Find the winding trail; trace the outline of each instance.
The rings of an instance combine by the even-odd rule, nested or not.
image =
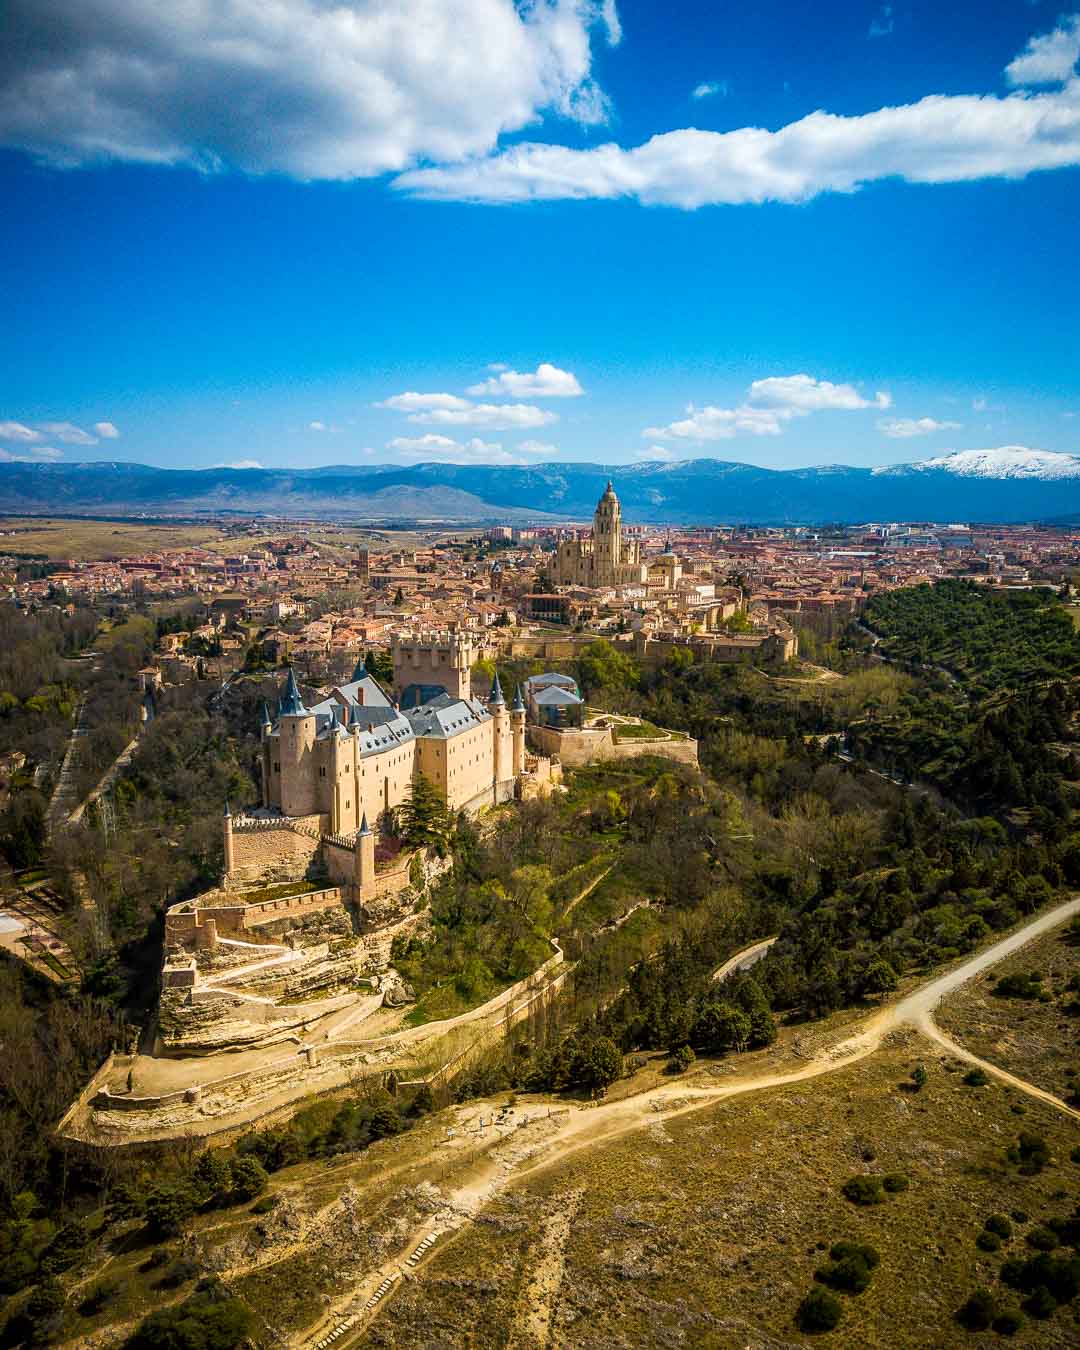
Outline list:
[[[624,1099],[536,1118],[536,1123],[503,1136],[483,1157],[469,1159],[470,1178],[447,1197],[445,1210],[436,1218],[443,1238],[433,1250],[441,1250],[490,1201],[515,1181],[554,1167],[581,1150],[612,1141],[638,1129],[692,1112],[730,1097],[805,1081],[846,1067],[874,1053],[889,1033],[909,1025],[954,1055],[978,1065],[1009,1085],[1080,1121],[1080,1112],[1051,1094],[966,1051],[937,1029],[932,1014],[942,999],[991,966],[1080,913],[1080,896],[1032,919],[1012,933],[874,1014],[860,1031],[826,1048],[818,1057],[794,1072],[764,1073],[730,1080],[722,1086],[698,1087],[667,1085]],[[360,1337],[406,1279],[428,1258],[405,1264],[431,1223],[427,1221],[392,1259],[387,1260],[320,1320],[313,1336],[311,1329],[290,1342],[297,1346],[311,1346],[337,1324],[343,1328],[333,1344],[344,1347]],[[776,939],[769,939],[737,954],[726,965],[739,962]],[[367,1307],[367,1301],[383,1285],[387,1290],[375,1306]]]

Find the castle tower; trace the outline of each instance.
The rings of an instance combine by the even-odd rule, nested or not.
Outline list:
[[[444,632],[426,633],[415,639],[394,639],[392,646],[395,689],[399,698],[410,685],[440,686],[455,698],[468,699],[472,697],[471,682],[471,668],[477,657],[477,650],[471,635]]]
[[[272,732],[272,723],[268,705],[264,699],[261,706],[260,717],[260,752],[261,800],[263,806],[270,806],[270,773],[271,747],[268,740]]]
[[[496,786],[510,775],[511,769],[507,752],[506,735],[508,728],[508,715],[505,701],[497,671],[488,701],[488,709],[493,719],[493,781]]]
[[[368,824],[366,811],[363,816],[360,829],[356,838],[354,882],[358,901],[370,890],[375,878],[375,865],[374,836]]]
[[[235,868],[235,861],[231,811],[226,797],[223,821],[224,871],[224,875],[226,882]]]
[[[594,514],[593,538],[594,546],[595,581],[597,585],[616,584],[617,570],[622,561],[621,508],[610,478]]]
[[[315,814],[318,810],[316,791],[317,772],[314,760],[314,749],[316,737],[316,718],[303,704],[292,668],[289,667],[285,693],[280,704],[279,728],[281,779],[281,809],[286,816],[303,816]]]
[[[510,711],[512,750],[512,772],[515,779],[525,771],[525,734],[526,710],[521,687],[519,683]]]

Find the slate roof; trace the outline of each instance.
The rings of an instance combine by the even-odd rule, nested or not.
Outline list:
[[[449,739],[489,720],[491,716],[479,701],[456,699],[444,692],[428,703],[406,714],[416,736],[426,738]]]

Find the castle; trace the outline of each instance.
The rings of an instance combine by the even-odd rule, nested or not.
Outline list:
[[[261,768],[263,808],[289,818],[316,819],[322,834],[351,835],[407,800],[414,777],[425,777],[437,790],[451,810],[474,810],[512,798],[525,768],[525,707],[520,692],[508,708],[497,676],[486,704],[471,697],[469,640],[452,635],[429,635],[415,643],[394,645],[399,701],[394,703],[360,664],[349,683],[336,687],[320,702],[305,707],[291,669],[275,720],[264,703],[261,731]],[[405,682],[405,675],[422,675],[422,681]]]
[[[596,507],[591,538],[587,540],[567,540],[559,544],[552,572],[554,584],[602,588],[647,583],[649,566],[641,559],[640,544],[634,540],[624,540],[622,536],[621,508],[610,479]]]

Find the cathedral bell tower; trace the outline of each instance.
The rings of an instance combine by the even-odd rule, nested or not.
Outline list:
[[[617,582],[618,569],[622,562],[621,508],[610,478],[594,514],[593,538],[594,546],[595,585],[611,585]]]

